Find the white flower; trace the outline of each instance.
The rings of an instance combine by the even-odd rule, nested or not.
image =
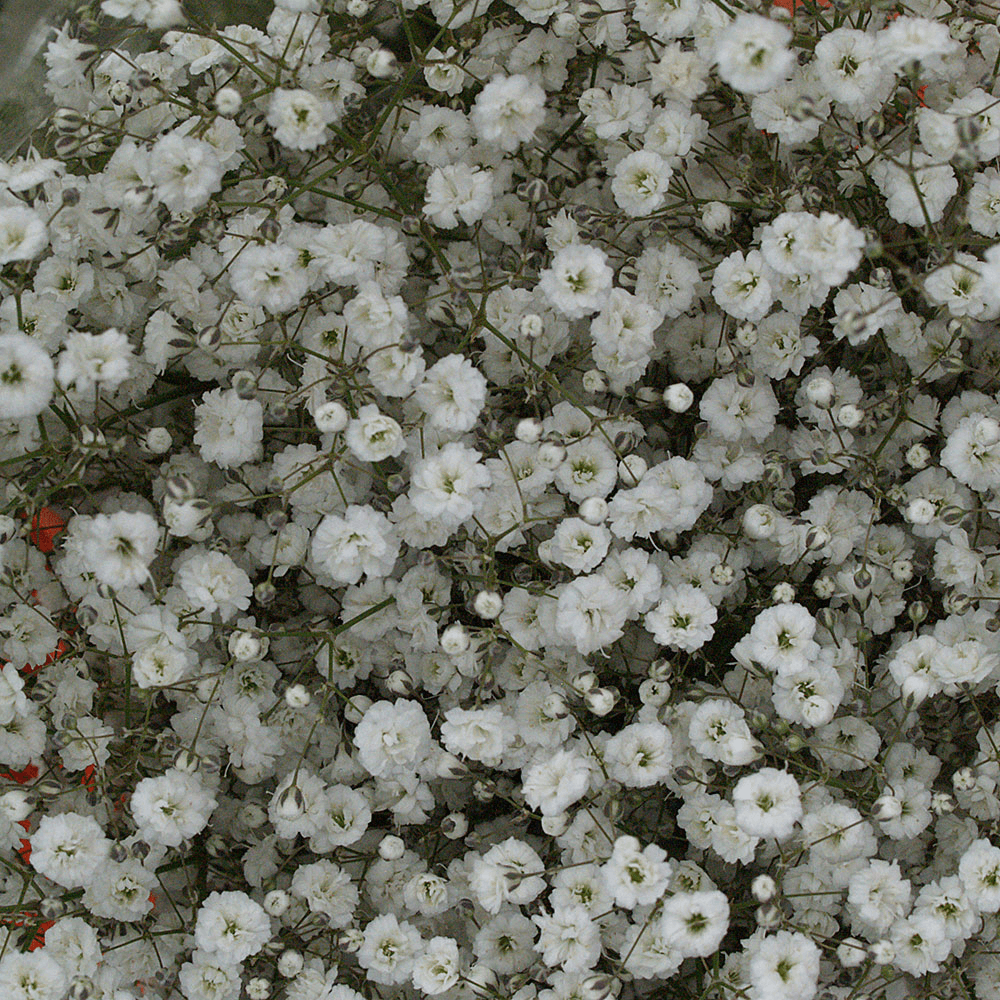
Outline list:
[[[234,965],[212,954],[208,954],[196,949],[191,953],[191,961],[183,964],[179,971],[178,978],[181,994],[188,1000],[236,1000],[240,995],[242,985],[241,974],[242,967],[238,964]]]
[[[149,565],[156,554],[161,531],[154,518],[143,512],[119,511],[110,515],[99,514],[87,520],[81,546],[81,554],[98,580],[117,590],[143,584],[149,576]]]
[[[629,216],[644,216],[654,213],[663,205],[672,173],[672,169],[666,160],[656,152],[640,150],[623,157],[615,167],[611,187],[616,203]]]
[[[345,927],[350,923],[359,899],[359,892],[348,874],[331,861],[322,859],[314,863],[300,866],[296,869],[291,886],[292,892],[306,900],[311,912],[323,914],[327,919],[330,927],[338,928]]]
[[[522,790],[527,804],[532,808],[540,811],[543,816],[558,815],[564,812],[586,794],[590,786],[591,772],[588,762],[575,751],[561,749],[554,752],[544,751],[522,770]]]
[[[435,936],[425,946],[425,951],[415,960],[412,973],[412,979],[415,987],[427,995],[434,995],[448,991],[460,981],[462,971],[457,941],[451,938]]]
[[[0,961],[0,991],[6,1000],[62,1000],[69,983],[68,977],[61,964],[41,949],[23,953],[10,950]]]
[[[271,937],[270,921],[262,906],[243,892],[229,891],[225,892],[213,892],[204,899],[198,912],[194,933],[196,945],[204,952],[218,959],[234,965],[259,952]]]
[[[452,753],[495,766],[517,735],[515,722],[505,714],[499,705],[490,705],[475,709],[450,708],[445,714],[441,729],[441,739],[445,747]]]
[[[451,354],[442,358],[426,371],[423,382],[416,389],[415,398],[427,415],[430,425],[460,432],[471,430],[475,425],[486,399],[487,383],[485,378],[466,357],[460,354]]]
[[[35,416],[43,411],[51,399],[54,388],[54,365],[47,351],[35,340],[21,332],[0,333],[0,411],[5,419],[11,420]]]
[[[215,389],[204,394],[202,401],[195,409],[195,427],[194,442],[199,448],[203,459],[214,463],[223,468],[231,468],[253,460],[259,455],[263,436],[263,406],[258,399],[242,399],[232,390]]]
[[[345,441],[355,456],[363,461],[376,462],[398,455],[406,448],[400,425],[393,419],[381,413],[375,404],[367,404],[359,409],[356,417],[352,418],[345,432]]]
[[[741,707],[727,699],[711,698],[700,702],[691,716],[688,726],[688,738],[696,751],[706,759],[719,761],[730,766],[748,765],[760,755],[760,747],[753,737]]]
[[[507,152],[514,152],[520,144],[531,139],[544,119],[545,91],[537,84],[532,82],[526,75],[497,76],[482,89],[477,97],[470,114],[471,123],[480,139]]]
[[[45,248],[49,242],[46,224],[35,210],[25,205],[15,204],[0,205],[0,266],[15,261],[35,259]]]
[[[915,976],[922,976],[928,973],[937,972],[951,951],[952,943],[944,932],[942,921],[930,913],[915,912],[908,917],[897,921],[890,930],[888,938],[894,949],[893,965],[903,971]]]
[[[534,946],[536,951],[541,953],[543,962],[550,967],[559,966],[568,972],[581,972],[595,967],[601,953],[601,939],[598,925],[593,921],[585,907],[575,904],[571,904],[550,915],[542,914],[533,916],[532,920],[540,929],[539,939]]]
[[[141,837],[149,842],[175,848],[204,829],[217,804],[215,797],[197,777],[170,767],[162,776],[142,778],[136,786],[130,801],[130,808]]]
[[[313,560],[338,583],[354,584],[364,575],[371,577],[384,577],[390,573],[398,557],[400,544],[394,528],[386,516],[367,506],[350,505],[343,516],[328,515],[321,521],[313,535],[311,552]]]
[[[892,21],[875,36],[878,58],[883,65],[897,72],[913,62],[922,62],[932,69],[941,65],[941,59],[959,50],[959,42],[952,38],[947,24],[922,17],[900,16]]]
[[[459,225],[459,219],[467,225],[471,225],[481,220],[493,203],[493,172],[461,162],[436,167],[428,179],[424,212],[436,227],[449,229]]]
[[[272,93],[267,112],[267,120],[274,132],[275,139],[288,148],[307,151],[315,149],[330,138],[326,127],[336,119],[336,110],[332,101],[324,100],[307,90],[278,88]]]
[[[110,843],[99,824],[91,817],[72,812],[43,816],[36,831],[31,838],[31,865],[36,871],[60,885],[70,888],[86,885],[109,854]]]
[[[130,376],[133,367],[132,346],[126,336],[117,330],[110,329],[98,335],[86,333],[73,333],[66,340],[58,362],[57,376],[61,385],[74,387],[77,392],[84,394],[97,387],[113,391]]]
[[[868,938],[883,936],[893,923],[907,912],[911,899],[911,882],[902,877],[898,862],[888,862],[878,859],[871,859],[865,867],[859,869],[852,875],[848,884],[848,909],[852,916],[852,929],[865,934]]]
[[[274,314],[288,312],[298,307],[309,288],[309,278],[307,270],[300,266],[300,255],[292,246],[276,243],[246,246],[234,259],[228,271],[229,282],[236,295],[249,306],[261,306]]]
[[[540,273],[539,287],[548,301],[561,313],[569,319],[578,319],[600,311],[611,289],[613,276],[605,253],[597,248],[581,244],[574,244],[556,251],[550,267]]]
[[[738,319],[757,320],[762,319],[773,303],[773,294],[769,276],[770,270],[758,250],[751,250],[745,254],[739,251],[732,252],[718,264],[713,274],[712,287],[714,300],[726,313]]]
[[[248,609],[253,589],[251,582],[245,571],[224,553],[190,548],[182,558],[183,562],[175,574],[174,582],[182,589],[194,606],[209,614],[218,611],[222,622],[230,621],[237,612]]]
[[[437,518],[456,526],[469,518],[483,498],[484,489],[491,484],[491,474],[480,461],[480,452],[456,442],[447,444],[436,454],[415,463],[412,471],[409,497],[415,509],[427,518]]]
[[[607,890],[614,898],[616,904],[627,909],[654,904],[660,899],[668,887],[673,868],[662,848],[652,843],[642,848],[639,840],[632,836],[621,836],[615,840],[611,856],[601,868],[601,876]]]
[[[672,738],[669,728],[657,722],[632,723],[611,737],[604,746],[604,762],[609,774],[629,787],[649,787],[662,781],[671,773],[673,765]]]
[[[224,169],[217,152],[208,142],[175,132],[171,132],[157,140],[150,151],[150,178],[160,201],[173,212],[190,212],[200,207],[220,188]]]
[[[122,862],[105,861],[95,872],[84,893],[83,904],[94,915],[114,920],[137,921],[151,911],[153,906],[150,896],[159,886],[156,876],[137,859],[129,858]]]
[[[559,595],[556,611],[556,626],[563,641],[585,655],[609,645],[623,635],[627,612],[625,603],[612,585],[602,576],[595,574],[577,578],[565,586]]]
[[[603,560],[608,551],[611,539],[610,531],[600,525],[592,525],[579,518],[565,518],[558,526],[554,535],[547,545],[550,554],[550,558],[565,565],[577,573],[585,573],[595,569]]]
[[[976,232],[991,238],[1000,235],[1000,172],[995,168],[989,168],[974,175],[974,182],[968,196],[967,209],[969,224]]]
[[[400,985],[410,978],[414,968],[414,963],[423,946],[418,930],[407,921],[400,922],[392,913],[376,917],[366,925],[361,946],[357,953],[357,959],[367,976],[372,982],[388,985]]]
[[[805,607],[795,602],[767,608],[758,614],[748,635],[750,656],[765,667],[778,673],[791,675],[803,668],[807,661],[816,655],[819,646],[813,640],[816,628],[816,621]]]
[[[756,945],[750,956],[747,966],[747,976],[750,986],[748,993],[750,1000],[812,1000],[816,993],[820,966],[820,950],[808,937],[800,933],[787,931],[779,931],[762,939]]]
[[[706,957],[714,953],[728,930],[730,908],[726,895],[717,890],[690,892],[678,892],[666,900],[661,911],[659,933],[665,941],[679,950],[684,957]]]
[[[527,844],[515,838],[510,838],[492,847],[483,856],[472,860],[468,884],[476,899],[487,912],[497,914],[506,901],[521,906],[535,899],[545,889],[545,880],[540,873],[544,867],[538,854]]]
[[[713,626],[718,616],[716,608],[701,589],[688,585],[678,587],[668,586],[661,591],[659,604],[645,615],[644,622],[646,628],[661,645],[692,652],[705,644],[714,634]]]
[[[781,840],[790,836],[803,813],[798,783],[792,774],[772,768],[763,768],[740,779],[733,790],[733,801],[736,811],[736,821],[740,828],[751,836]]]
[[[892,82],[891,75],[886,72],[876,57],[876,43],[872,35],[854,28],[841,27],[823,34],[815,46],[813,66],[823,87],[832,99],[848,107],[854,115],[861,117],[880,107]]]
[[[355,729],[354,742],[358,749],[358,761],[370,774],[378,776],[414,773],[429,755],[433,746],[428,721],[419,703],[405,700],[396,700],[395,702],[379,701],[369,707]]]
[[[980,838],[973,841],[963,853],[959,862],[958,874],[973,903],[984,913],[995,913],[1000,911],[1000,849],[985,838]]]
[[[771,89],[790,75],[795,64],[795,54],[787,47],[793,35],[787,27],[774,20],[754,14],[740,14],[718,34],[715,42],[714,53],[719,75],[723,81],[742,93],[759,94]]]

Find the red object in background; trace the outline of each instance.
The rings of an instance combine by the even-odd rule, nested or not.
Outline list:
[[[59,639],[55,650],[49,654],[41,664],[28,664],[21,668],[21,673],[28,675],[36,673],[66,653],[69,649],[69,645],[63,639]]]
[[[38,767],[33,763],[29,763],[22,771],[16,772],[0,772],[0,777],[7,778],[21,784],[25,784],[34,781],[39,775]]]
[[[786,11],[793,16],[797,8],[803,5],[803,0],[773,0],[773,5],[780,7]],[[830,6],[831,0],[816,0],[817,6],[825,8]]]
[[[65,527],[65,522],[62,517],[49,507],[42,507],[40,511],[32,517],[30,539],[32,543],[41,551],[46,554],[53,552],[56,537]]]

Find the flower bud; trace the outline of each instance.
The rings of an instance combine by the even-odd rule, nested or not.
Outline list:
[[[873,804],[871,814],[874,819],[879,822],[884,822],[896,820],[902,815],[902,804],[899,799],[890,794],[885,794],[876,799]]]
[[[238,821],[251,830],[259,828],[267,819],[267,813],[259,804],[250,802],[248,803],[244,802],[238,809],[236,814]]]
[[[581,1000],[604,1000],[613,995],[616,980],[608,974],[599,973],[587,977],[580,983],[578,994]]]
[[[828,378],[824,376],[815,376],[806,383],[805,390],[806,397],[812,404],[827,410],[832,404],[836,391],[834,383]]]
[[[518,330],[519,334],[526,339],[531,340],[536,340],[542,336],[544,332],[544,322],[538,314],[532,313],[527,313],[521,319],[519,323]]]
[[[464,814],[460,812],[454,812],[444,817],[441,822],[440,827],[441,831],[446,838],[453,840],[458,840],[464,837],[468,830],[468,822]]]
[[[309,705],[311,701],[311,695],[307,688],[301,684],[292,684],[285,692],[284,698],[287,705],[293,709],[301,709]]]
[[[371,699],[364,695],[360,694],[356,694],[351,696],[350,700],[345,703],[343,711],[344,717],[347,721],[353,724],[357,724],[361,719],[373,703]]]
[[[386,687],[389,692],[398,696],[408,696],[413,694],[416,689],[413,680],[405,670],[401,669],[396,669],[391,672],[386,680]]]
[[[580,517],[587,523],[593,525],[598,525],[604,522],[608,515],[609,506],[606,500],[600,497],[588,497],[580,503],[579,508]]]
[[[218,113],[226,117],[230,117],[236,114],[240,109],[243,103],[241,94],[236,88],[227,86],[219,89],[216,93],[214,99],[215,107]]]
[[[502,613],[504,605],[502,595],[495,591],[484,591],[477,593],[473,602],[473,608],[478,617],[488,620],[494,620]]]
[[[349,414],[345,407],[337,401],[328,401],[317,407],[313,415],[314,422],[320,433],[339,433],[345,429],[349,422]]]
[[[162,455],[167,453],[171,448],[173,441],[172,436],[167,428],[158,426],[151,428],[147,433],[144,439],[145,448],[153,455]]]
[[[931,459],[931,453],[926,446],[919,442],[912,445],[906,452],[905,459],[908,465],[915,469],[920,470],[926,467],[929,463]]]
[[[443,630],[440,636],[439,642],[442,650],[450,655],[458,655],[468,650],[470,643],[469,633],[461,623],[453,623]]]
[[[673,690],[668,682],[647,678],[640,683],[638,692],[640,700],[644,705],[651,705],[657,708],[667,703]]]
[[[844,938],[837,948],[837,957],[841,965],[845,968],[854,968],[860,966],[866,959],[868,952],[866,945],[858,939],[852,937]]]
[[[442,750],[435,763],[435,774],[440,778],[454,780],[464,777],[468,774],[468,769],[464,763],[455,755]]]
[[[260,637],[252,632],[245,630],[236,630],[229,636],[227,647],[230,654],[237,662],[249,662],[259,659],[263,654],[263,645]]]
[[[962,767],[955,771],[952,776],[952,783],[953,787],[956,792],[970,792],[976,785],[976,776],[971,767]]]
[[[278,956],[277,967],[279,974],[286,978],[292,978],[296,976],[301,972],[304,965],[303,957],[301,953],[292,949],[286,949]]]
[[[931,523],[935,518],[937,510],[933,502],[923,497],[917,497],[909,502],[904,512],[904,518],[912,524],[923,526]]]
[[[598,717],[604,717],[612,711],[617,701],[617,694],[612,688],[596,688],[586,693],[584,700],[589,710]]]
[[[648,463],[639,455],[633,454],[625,457],[618,463],[618,473],[619,481],[627,488],[636,487],[648,470]]]
[[[751,884],[751,891],[755,899],[760,903],[766,903],[772,900],[777,891],[777,886],[773,878],[769,875],[765,874],[761,874],[754,878]]]
[[[397,70],[397,64],[395,55],[387,49],[377,49],[368,56],[365,62],[365,69],[372,76],[378,79],[385,79],[393,76]]]
[[[691,389],[684,383],[674,383],[666,388],[663,392],[663,400],[668,409],[675,413],[684,413],[693,405],[694,395]]]
[[[901,700],[904,708],[907,712],[914,711],[929,695],[931,688],[931,682],[925,674],[917,673],[908,676],[904,679],[900,687],[901,691]]]
[[[554,441],[545,441],[540,445],[537,456],[540,463],[549,469],[555,469],[565,460],[566,454],[566,448],[561,444]]]
[[[263,908],[270,916],[279,917],[287,911],[291,903],[291,899],[288,893],[282,889],[275,889],[266,894],[263,901]]]
[[[754,504],[744,512],[742,520],[743,531],[750,539],[764,539],[770,537],[777,528],[777,513],[765,504]]]
[[[383,860],[390,861],[398,860],[403,857],[405,850],[405,843],[401,838],[395,835],[387,835],[379,842],[378,849],[378,854]]]
[[[249,979],[246,984],[246,993],[248,1000],[268,1000],[271,994],[272,986],[269,980],[261,976],[256,976]]]
[[[275,810],[279,818],[288,821],[293,821],[301,817],[305,811],[305,801],[304,796],[300,788],[294,784],[282,790],[277,797],[275,804]]]
[[[196,773],[200,768],[200,757],[195,753],[190,750],[185,748],[178,751],[173,760],[173,767],[177,770],[185,773],[192,774]]]
[[[541,818],[541,826],[545,834],[549,836],[556,837],[561,836],[568,828],[570,824],[570,816],[564,812],[556,815],[543,815]]]

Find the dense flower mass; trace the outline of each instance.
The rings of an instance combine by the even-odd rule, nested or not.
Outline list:
[[[212,24],[203,4],[158,0],[94,0],[49,34],[43,56],[52,114],[0,167],[0,1000],[645,1000],[998,1000],[1000,992],[1000,101],[998,8],[967,0],[716,2],[712,0],[289,0],[228,7],[254,23]]]

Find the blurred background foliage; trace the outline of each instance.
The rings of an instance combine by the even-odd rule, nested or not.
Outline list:
[[[82,5],[76,0],[0,0],[0,157],[8,156],[23,142],[52,109],[52,102],[42,87],[45,75],[44,50],[53,29],[84,10],[93,20],[99,9],[99,2]],[[263,28],[274,4],[270,0],[185,0],[184,7],[198,21],[218,24],[247,23]],[[135,33],[135,26],[101,17],[101,29],[94,41],[101,47],[109,47],[123,41],[127,35]]]

